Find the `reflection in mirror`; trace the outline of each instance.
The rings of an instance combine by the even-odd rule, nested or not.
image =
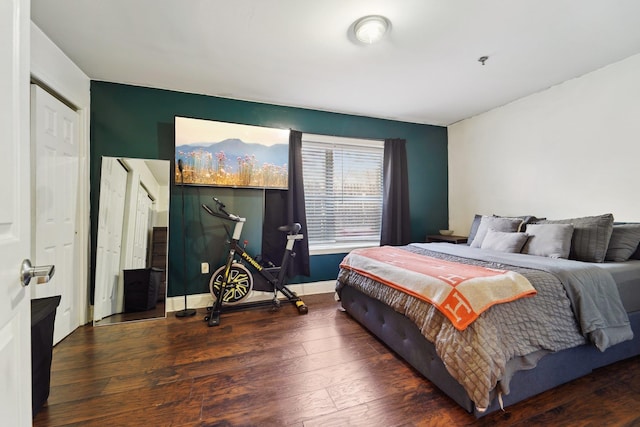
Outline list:
[[[95,276],[94,325],[114,324],[125,321],[150,319],[166,316],[166,292],[168,232],[170,161],[161,160],[103,157],[100,185]]]

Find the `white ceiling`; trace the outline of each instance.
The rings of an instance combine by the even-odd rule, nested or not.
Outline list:
[[[640,52],[640,0],[193,0],[32,0],[32,20],[92,79],[282,105],[436,125],[448,125],[602,67]],[[391,22],[391,32],[377,45],[358,45],[347,32],[357,18],[371,14],[385,15]],[[489,58],[484,66],[477,59],[486,54]]]

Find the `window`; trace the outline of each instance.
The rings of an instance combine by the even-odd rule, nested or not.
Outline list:
[[[379,245],[380,239],[383,193],[383,163],[384,141],[333,137],[320,135],[302,134],[302,147],[303,173],[309,247],[312,253],[329,253],[341,252],[354,247]]]

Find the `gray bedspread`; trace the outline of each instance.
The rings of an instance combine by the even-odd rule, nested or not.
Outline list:
[[[572,309],[579,322],[583,335],[589,338],[601,352],[613,345],[633,338],[628,317],[621,300],[615,281],[609,272],[589,263],[563,259],[555,259],[521,254],[503,253],[472,248],[464,245],[438,244],[414,244],[410,246],[428,249],[457,256],[482,260],[505,266],[505,270],[512,266],[516,266],[546,271],[557,276],[563,285],[571,302]]]
[[[586,289],[599,287],[588,284],[579,290],[590,278],[599,278],[599,273],[582,273],[576,267],[554,272],[555,267],[543,260],[541,265],[534,266],[527,259],[521,267],[512,259],[505,259],[501,254],[459,245],[437,244],[407,245],[407,250],[442,259],[503,269],[508,268],[525,276],[538,291],[536,296],[494,306],[482,313],[478,319],[463,331],[457,330],[434,306],[348,270],[340,270],[337,290],[346,285],[353,286],[368,295],[389,305],[412,320],[428,340],[432,342],[450,374],[463,386],[480,411],[489,405],[494,391],[508,395],[510,379],[515,370],[534,368],[543,355],[586,343],[586,334],[603,348],[633,336],[625,313],[622,309],[623,318],[618,320],[618,314],[592,312],[589,308],[605,297],[606,291],[591,295]],[[578,306],[585,319],[578,324],[572,310],[572,305]],[[563,281],[572,283],[573,290],[567,291]],[[573,294],[574,302],[567,294]]]

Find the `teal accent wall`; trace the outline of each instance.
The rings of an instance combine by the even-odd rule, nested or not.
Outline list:
[[[91,81],[91,144],[90,148],[91,212],[91,259],[94,264],[98,209],[101,156],[148,158],[171,160],[174,170],[174,117],[180,116],[295,130],[303,132],[337,136],[379,139],[400,138],[406,139],[407,145],[412,237],[413,241],[424,241],[425,235],[448,227],[448,184],[447,129],[442,127],[258,103],[105,82]],[[221,222],[207,214],[200,207],[202,202],[212,205],[211,197],[215,196],[225,202],[231,211],[248,218],[242,237],[249,241],[247,248],[251,254],[259,253],[261,245],[261,216],[263,201],[263,190],[186,186],[172,184],[171,191],[169,234],[168,296],[184,295],[183,269],[186,270],[186,284],[187,294],[207,293],[209,276],[200,274],[200,263],[209,260],[212,272],[225,254],[225,232]],[[345,254],[311,256],[311,277],[297,277],[289,282],[309,282],[335,279],[340,261]],[[182,224],[182,191],[184,191],[184,235]]]

